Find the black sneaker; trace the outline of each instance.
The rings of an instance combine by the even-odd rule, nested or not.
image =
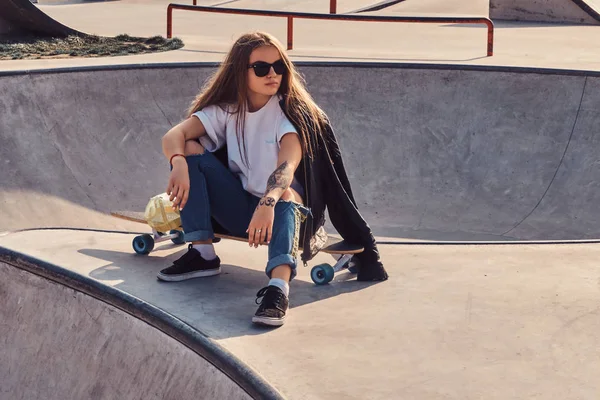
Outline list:
[[[288,299],[281,289],[275,286],[268,286],[258,291],[257,296],[256,303],[259,304],[259,300],[262,296],[262,300],[258,309],[255,315],[252,319],[252,323],[269,326],[280,326],[284,324],[289,303]]]
[[[368,267],[363,264],[360,265],[358,270],[357,281],[384,281],[388,279],[388,275],[382,263],[381,262],[377,262],[368,266]]]
[[[157,276],[159,280],[166,281],[182,281],[194,278],[213,276],[221,273],[220,262],[219,256],[209,261],[202,258],[200,252],[194,248],[192,244],[190,244],[186,253],[177,260],[173,262],[173,265],[160,271]]]

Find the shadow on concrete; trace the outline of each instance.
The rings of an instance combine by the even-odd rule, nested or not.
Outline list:
[[[134,254],[112,250],[82,249],[77,252],[87,256],[108,261],[110,264],[93,270],[88,276],[101,281],[113,281],[113,286],[160,308],[181,319],[215,339],[221,339],[260,334],[271,331],[271,328],[258,327],[251,324],[251,318],[258,307],[255,301],[257,292],[269,282],[263,271],[242,266],[222,263],[222,274],[218,276],[194,279],[182,282],[161,282],[156,277],[156,272],[171,265],[172,261],[180,257],[186,250],[182,247],[181,251],[164,256],[153,252],[151,256],[139,256]],[[306,271],[300,271],[302,277],[293,281],[291,285],[290,306],[290,315],[297,308],[334,297],[371,287],[375,282],[357,282],[354,275],[347,272],[339,273],[329,285],[317,286],[311,282],[306,282]]]
[[[529,28],[550,28],[554,29],[567,28],[587,26],[597,26],[595,25],[579,24],[575,23],[543,22],[534,22],[516,21],[498,20],[494,20],[494,27],[496,30],[501,29]]]

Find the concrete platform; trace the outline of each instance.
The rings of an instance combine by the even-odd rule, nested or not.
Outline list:
[[[295,61],[332,61],[457,64],[468,65],[490,65],[595,70],[600,70],[600,26],[559,25],[553,24],[496,22],[495,56],[486,58],[486,31],[484,27],[456,25],[388,24],[319,21],[295,21],[295,46],[290,55]],[[238,35],[249,30],[265,30],[275,35],[283,42],[286,38],[286,24],[284,19],[181,12],[175,11],[174,35],[184,40],[185,47],[177,51],[147,55],[103,58],[12,61],[0,62],[0,70],[25,70],[85,65],[107,65],[145,63],[221,61],[232,42]],[[41,9],[55,19],[71,27],[85,32],[111,36],[123,33],[143,36],[166,35],[166,8],[169,0],[155,0],[141,3],[136,0],[121,1],[63,5],[40,5]],[[423,15],[439,14],[440,7],[436,1],[420,2],[418,8],[413,0],[408,0],[389,9],[378,11],[373,15],[399,15],[403,9]],[[442,9],[453,14],[480,15],[485,9],[485,3],[456,0],[444,4]],[[305,4],[297,2],[278,2],[286,8],[301,11],[326,12],[329,2],[317,0]],[[339,1],[339,13],[347,12],[371,3],[363,1]],[[246,0],[245,6],[259,8],[263,3]],[[201,6],[216,3],[200,1]],[[223,6],[237,6],[235,2]]]
[[[0,238],[0,245],[27,252],[139,297],[177,316],[208,335],[264,376],[288,398],[293,399],[463,399],[467,398],[506,399],[596,399],[600,386],[596,377],[599,372],[600,286],[600,245],[539,245],[463,246],[383,245],[380,251],[392,278],[381,284],[358,283],[345,275],[326,287],[315,287],[310,281],[308,269],[301,268],[297,280],[292,283],[290,319],[282,329],[268,331],[251,327],[250,318],[255,309],[254,294],[265,283],[264,268],[265,249],[251,250],[241,243],[224,241],[216,248],[223,258],[224,273],[219,277],[173,284],[159,283],[155,277],[156,272],[181,254],[184,248],[166,245],[148,256],[134,256],[130,246],[133,235],[57,231],[19,233]],[[316,262],[331,261],[330,257],[319,255]]]

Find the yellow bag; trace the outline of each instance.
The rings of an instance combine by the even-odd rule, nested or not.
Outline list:
[[[172,203],[166,193],[162,193],[151,198],[145,209],[144,217],[146,220],[149,226],[162,233],[168,233],[170,230],[181,229],[181,221],[179,209],[174,208]]]

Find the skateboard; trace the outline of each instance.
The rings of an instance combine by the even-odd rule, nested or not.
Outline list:
[[[311,269],[311,278],[314,283],[318,285],[324,285],[332,281],[336,273],[346,269],[352,273],[357,273],[358,266],[355,261],[351,261],[353,255],[360,253],[365,249],[360,246],[350,244],[341,239],[333,238],[329,237],[325,247],[319,251],[331,255],[338,261],[333,266],[327,263],[317,265]],[[158,232],[153,228],[153,235],[145,234],[137,236],[133,239],[132,246],[136,254],[143,255],[148,255],[154,248],[155,243],[170,240],[177,245],[185,244],[183,229],[180,227],[177,229],[173,229],[168,232]],[[110,214],[117,218],[148,225],[144,216],[144,212],[130,211],[114,211]],[[223,239],[233,240],[243,242],[248,242],[247,238],[234,236],[215,232],[215,243]]]

